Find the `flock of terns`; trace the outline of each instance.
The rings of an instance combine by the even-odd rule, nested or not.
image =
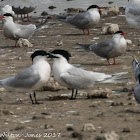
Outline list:
[[[52,51],[48,53],[43,50],[38,50],[34,52],[31,56],[32,60],[32,65],[19,73],[16,76],[0,80],[0,87],[4,87],[6,89],[11,90],[15,90],[19,92],[27,91],[33,94],[29,93],[32,104],[38,104],[36,97],[35,91],[44,85],[48,82],[51,73],[51,69],[50,65],[47,61],[47,58],[51,58],[54,60],[52,68],[52,71],[55,79],[59,84],[72,90],[72,94],[70,99],[75,99],[78,93],[78,89],[84,89],[93,88],[94,84],[103,83],[112,83],[125,78],[122,76],[128,73],[124,72],[112,74],[108,74],[90,71],[85,70],[76,67],[70,64],[69,61],[71,55],[68,51],[64,50],[57,49]],[[97,44],[93,44],[88,46],[82,44],[78,44],[82,47],[88,49],[92,51],[97,55],[107,59],[109,65],[115,65],[116,63],[115,58],[125,53],[127,46],[127,42],[124,37],[125,33],[121,31],[117,31],[112,38],[103,41]],[[2,14],[0,17],[2,19],[4,35],[8,38],[17,41],[21,38],[26,39],[30,39],[38,27],[32,24],[26,25],[22,25],[14,22],[13,18],[14,12],[11,6],[7,5],[5,7],[1,8]],[[99,10],[103,8],[96,5],[91,5],[85,12],[79,13],[75,15],[66,17],[66,18],[58,16],[56,18],[64,22],[69,23],[79,29],[82,29],[84,35],[90,35],[90,29],[100,22],[100,15]],[[136,28],[140,28],[140,10],[139,8],[140,4],[140,0],[129,0],[125,10],[125,16],[127,21],[131,26]],[[132,62],[132,68],[136,79],[136,83],[134,87],[134,93],[136,101],[140,104],[140,65],[135,58]],[[114,61],[112,64],[108,61],[112,58]],[[85,32],[87,29],[87,33]]]

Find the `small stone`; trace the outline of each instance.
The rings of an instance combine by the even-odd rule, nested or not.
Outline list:
[[[74,131],[74,129],[73,125],[67,125],[66,130],[69,131]]]
[[[44,10],[41,14],[41,16],[47,16],[49,14],[45,11]]]
[[[128,133],[130,132],[130,128],[126,127],[128,128],[123,128],[122,132],[125,133],[125,132]]]
[[[48,129],[53,128],[53,126],[48,124],[45,124],[44,127],[44,129]]]
[[[127,44],[132,44],[132,41],[128,39],[126,39]]]
[[[3,111],[2,109],[2,113],[5,115],[13,115],[13,112],[12,112],[8,110],[4,109]]]
[[[117,134],[113,131],[105,133],[104,133],[99,136],[96,137],[95,140],[119,140],[120,139],[118,134]]]
[[[21,130],[25,129],[25,126],[18,126],[14,129],[17,130]]]
[[[119,31],[119,25],[117,24],[109,24],[111,25],[103,26],[102,29],[102,34],[114,34],[115,32]]]
[[[26,39],[20,38],[17,43],[16,45],[19,47],[29,47],[30,48],[34,46]]]
[[[56,45],[59,46],[63,46],[63,41],[61,40],[59,41],[58,41]]]
[[[87,98],[91,99],[94,98],[108,98],[113,96],[112,92],[113,91],[107,88],[104,89],[98,90],[93,90],[89,92],[88,91]]]
[[[89,123],[85,124],[84,123],[83,130],[85,132],[95,132],[96,130],[96,129],[93,124]]]
[[[51,9],[55,9],[57,7],[53,6],[49,6],[48,8]]]
[[[64,10],[68,12],[67,13],[71,14],[76,13],[84,12],[85,11],[81,8],[69,8]]]
[[[5,88],[0,88],[0,92],[1,92],[5,91]]]
[[[108,2],[108,4],[113,4],[115,2],[110,2],[112,1]]]
[[[33,120],[45,119],[45,117],[43,116],[33,116],[32,119]]]
[[[69,136],[72,138],[75,138],[82,139],[83,136],[81,132],[74,130],[76,131],[72,132],[73,133]]]
[[[110,106],[121,106],[125,105],[121,102],[113,102],[113,104],[112,102]]]
[[[120,13],[119,8],[115,6],[110,6],[112,7],[108,7],[106,8],[108,15],[109,16],[115,16],[119,14]]]

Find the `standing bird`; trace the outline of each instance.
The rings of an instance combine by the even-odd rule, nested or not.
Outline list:
[[[0,16],[0,17],[3,21],[4,22],[3,25],[4,35],[8,38],[14,40],[15,40],[15,47],[17,47],[16,45],[18,40],[21,38],[26,39],[30,39],[36,30],[38,30],[38,28],[41,28],[47,21],[46,19],[45,22],[40,24],[40,25],[37,26],[32,24],[27,25],[23,25],[15,23],[14,23],[12,15],[9,13],[7,13],[2,16]]]
[[[87,10],[86,12],[82,12],[72,16],[69,16],[64,19],[64,17],[56,16],[56,18],[67,23],[69,23],[79,29],[82,29],[85,36],[86,35],[90,35],[91,34],[89,30],[90,29],[92,28],[99,23],[100,19],[100,16],[99,9],[101,9],[101,7],[99,7],[96,5],[91,5]],[[86,29],[89,32],[86,34],[85,32]]]
[[[43,86],[47,83],[50,77],[51,68],[50,67],[49,63],[47,61],[47,55],[46,51],[40,50],[36,50],[31,56],[33,64],[32,65],[21,72],[19,73],[15,76],[1,80],[0,81],[0,87],[4,87],[6,89],[11,90],[9,91],[14,90],[20,92],[33,92],[35,101],[33,101],[31,93],[29,94],[32,104],[36,104],[38,103],[36,97],[35,90],[38,89]]]
[[[126,39],[125,41],[124,35],[127,34],[122,32],[122,31],[117,31],[113,36],[112,38],[105,40],[97,44],[87,45],[81,44],[77,44],[83,48],[85,48],[85,49],[93,51],[95,54],[101,57],[106,58],[109,65],[113,65],[109,62],[109,59],[113,58],[114,62],[113,63],[114,66],[116,63],[115,58],[119,56],[120,56],[126,52],[127,44]]]
[[[131,1],[127,0],[129,1],[127,5],[125,10],[125,14],[126,20],[130,26],[134,28],[138,28],[139,30],[140,26],[140,0],[129,0]]]
[[[27,21],[29,21],[29,15],[28,14],[32,12],[36,7],[37,5],[41,3],[41,1],[35,0],[5,0],[1,3],[4,5],[9,4],[12,6],[13,10],[17,16],[18,18],[18,15],[21,15],[21,19],[24,20],[22,19],[27,17]]]
[[[140,104],[140,64],[139,63],[135,58],[132,62],[132,69],[134,73],[136,81],[136,83],[134,87],[134,95],[137,102],[138,103]]]
[[[16,13],[12,10],[12,6],[8,5],[4,5],[6,6],[2,6],[0,9],[1,13],[1,15],[3,15],[7,13],[10,13],[13,17],[15,14]]]
[[[69,63],[68,64],[69,58],[70,57],[71,57],[70,53],[64,50],[55,50],[49,53],[48,58],[53,58],[54,60],[53,66],[52,69],[55,80],[61,85],[66,87],[70,89],[72,89],[72,95],[70,99],[76,99],[77,93],[78,93],[78,89],[86,89],[91,88],[97,83],[111,83],[121,79],[120,76],[121,76],[127,73],[127,72],[118,73],[110,75],[103,73],[96,72],[84,70],[80,68],[75,67]],[[75,97],[73,97],[74,91],[75,90],[76,90]]]

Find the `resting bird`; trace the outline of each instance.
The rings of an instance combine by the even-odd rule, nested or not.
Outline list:
[[[127,44],[127,43],[124,37],[125,33],[124,33],[121,31],[117,31],[113,36],[112,38],[99,42],[101,43],[89,45],[81,44],[77,44],[80,46],[85,49],[92,51],[97,55],[101,57],[106,58],[109,65],[112,65],[109,61],[112,57],[114,61],[113,64],[114,66],[116,63],[115,58],[122,55],[126,52]]]
[[[60,16],[56,16],[56,18],[64,22],[69,23],[79,29],[82,29],[84,34],[85,35],[89,35],[91,34],[89,30],[90,29],[94,27],[98,24],[100,20],[100,16],[99,9],[101,9],[101,7],[99,7],[96,5],[91,5],[87,10],[86,12],[82,12],[72,16],[69,16],[65,18]],[[89,33],[85,33],[85,30],[89,31],[87,32]]]
[[[45,85],[48,81],[50,77],[50,73],[51,71],[49,63],[47,61],[47,55],[46,51],[40,50],[36,50],[31,56],[33,64],[29,67],[19,73],[15,76],[0,80],[0,87],[2,87],[10,91],[27,92],[33,92],[34,97],[35,101],[34,102],[31,93],[30,94],[29,93],[32,104],[38,104],[36,97],[35,90],[39,89],[40,88]]]
[[[50,52],[48,56],[48,58],[53,58],[54,60],[52,69],[55,80],[61,85],[66,87],[70,89],[72,89],[72,94],[71,99],[76,99],[77,93],[78,93],[78,89],[86,89],[94,87],[94,84],[101,83],[112,83],[117,81],[115,80],[120,80],[122,75],[126,74],[127,72],[118,73],[110,75],[108,74],[96,72],[84,70],[80,68],[75,67],[69,63],[68,64],[69,59],[71,56],[69,52],[64,50],[55,50],[51,52]],[[75,89],[76,91],[75,97],[73,97],[74,91]]]

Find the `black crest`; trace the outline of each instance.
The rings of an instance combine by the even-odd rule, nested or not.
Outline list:
[[[66,58],[68,62],[70,60],[68,59],[72,56],[71,55],[68,51],[64,50],[55,50],[50,53],[55,54],[59,54]]]
[[[118,31],[114,33],[117,34],[119,33],[120,34],[124,33],[122,31]]]
[[[94,8],[98,8],[100,6],[94,5],[92,5],[88,7],[87,10]]]
[[[45,52],[47,51],[42,50],[38,50],[34,52],[31,56],[32,60],[37,56],[45,56],[49,54]]]
[[[2,16],[7,16],[8,17],[9,16],[14,17],[9,13],[7,13]]]
[[[138,76],[139,83],[140,85],[140,73]]]

